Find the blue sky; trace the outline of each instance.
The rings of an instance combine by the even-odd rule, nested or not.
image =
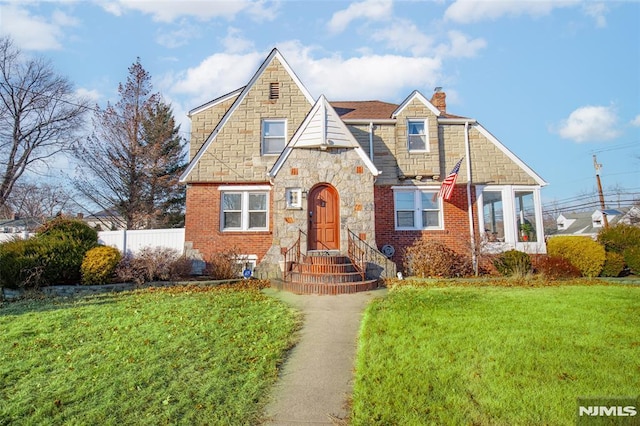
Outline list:
[[[117,99],[117,85],[126,80],[128,67],[140,56],[143,67],[152,75],[154,87],[173,105],[175,115],[188,137],[187,111],[245,84],[272,48],[277,46],[315,98],[323,94],[330,100],[378,100],[399,103],[416,89],[429,98],[437,85],[447,93],[447,108],[450,113],[475,118],[550,184],[541,191],[546,205],[559,207],[580,205],[589,193],[592,200],[596,185],[593,155],[597,155],[603,187],[611,200],[640,198],[640,3],[607,1],[372,1],[190,1],[166,0],[0,1],[0,34],[9,34],[25,53],[49,57],[57,71],[72,80],[77,90],[102,106]]]

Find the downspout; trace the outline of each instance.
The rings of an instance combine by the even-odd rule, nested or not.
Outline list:
[[[374,127],[373,122],[370,122],[369,125],[369,155],[372,162],[374,160],[373,143],[373,133]]]
[[[466,155],[467,177],[467,195],[468,213],[470,236],[470,243],[473,269],[476,276],[478,275],[478,266],[476,250],[475,229],[474,223],[471,190],[472,178],[470,152],[469,131],[469,121],[465,121],[465,147]]]

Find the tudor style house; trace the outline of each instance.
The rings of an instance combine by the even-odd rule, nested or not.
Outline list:
[[[285,276],[316,254],[353,255],[351,247],[360,247],[360,252],[382,250],[402,271],[403,249],[421,238],[439,240],[456,250],[471,255],[474,247],[497,251],[514,248],[531,252],[545,252],[540,196],[540,189],[547,183],[474,119],[447,114],[445,93],[438,89],[430,100],[415,90],[400,105],[376,101],[334,101],[311,95],[277,49],[272,50],[247,85],[196,108],[188,113],[191,119],[190,162],[180,180],[187,185],[185,244],[188,254],[205,260],[214,253],[234,248],[243,254],[242,260],[255,266],[255,276],[272,277],[284,272]],[[447,201],[437,196],[444,178],[462,158],[458,178],[451,197]],[[356,264],[352,272],[362,272],[361,265]]]

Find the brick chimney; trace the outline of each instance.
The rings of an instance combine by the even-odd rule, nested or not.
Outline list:
[[[446,113],[446,94],[443,90],[442,92],[442,87],[436,87],[434,91],[434,93],[430,102],[443,113]]]

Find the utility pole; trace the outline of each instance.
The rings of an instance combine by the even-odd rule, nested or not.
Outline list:
[[[602,164],[598,164],[597,159],[595,153],[593,156],[594,167],[596,172],[596,177],[599,196],[600,202],[603,218],[603,224],[605,228],[608,228],[608,221],[607,216],[605,210],[606,210],[604,197],[599,173],[602,166]]]

